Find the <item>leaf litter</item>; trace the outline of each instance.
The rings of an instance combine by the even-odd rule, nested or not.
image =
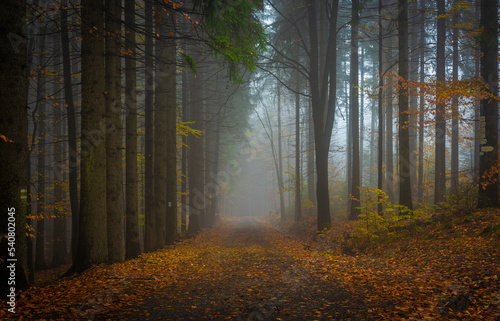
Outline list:
[[[4,308],[0,312],[0,319],[37,319],[66,320],[70,319],[151,320],[246,320],[250,319],[271,320],[338,320],[350,319],[373,320],[385,319],[406,320],[498,320],[500,316],[500,238],[493,227],[499,222],[498,212],[476,212],[472,222],[446,227],[432,225],[410,236],[376,246],[366,253],[354,255],[343,255],[337,246],[330,246],[327,251],[324,244],[287,236],[262,223],[262,233],[234,233],[226,226],[206,230],[193,238],[123,263],[96,266],[82,274],[61,279],[51,285],[31,288],[17,295],[17,313],[14,318]]]

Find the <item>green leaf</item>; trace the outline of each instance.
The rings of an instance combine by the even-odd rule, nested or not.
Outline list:
[[[195,73],[197,73],[196,64],[195,60],[189,55],[184,53],[182,55],[184,60],[189,66],[191,70]]]

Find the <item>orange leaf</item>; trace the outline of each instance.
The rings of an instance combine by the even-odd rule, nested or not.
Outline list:
[[[4,140],[5,142],[9,142],[13,143],[13,141],[9,139],[5,136],[1,134],[0,133],[0,138]]]

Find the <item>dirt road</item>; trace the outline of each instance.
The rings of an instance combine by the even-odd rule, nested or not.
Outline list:
[[[205,230],[195,237],[122,263],[97,265],[81,274],[54,281],[46,286],[35,286],[16,295],[16,315],[7,312],[5,300],[0,313],[0,320],[34,319],[57,320],[403,320],[500,320],[500,275],[497,237],[485,233],[491,222],[478,220],[443,231],[439,225],[422,235],[404,238],[385,250],[381,256],[341,254],[335,244],[322,241],[308,244],[283,235],[267,224],[255,218],[247,217],[227,221],[219,227]]]
[[[182,254],[186,256],[175,271],[176,277],[162,288],[130,306],[103,314],[96,315],[96,319],[155,320],[319,320],[358,319],[371,319],[365,314],[366,307],[362,300],[345,291],[337,284],[315,273],[307,263],[307,259],[315,253],[303,249],[303,244],[285,237],[263,222],[251,217],[243,217],[231,221],[222,228],[202,234],[194,242],[199,248],[188,247]]]

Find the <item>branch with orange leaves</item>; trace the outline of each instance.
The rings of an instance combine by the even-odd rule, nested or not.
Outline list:
[[[486,100],[484,99],[500,101],[500,97],[494,95],[488,90],[488,85],[482,78],[477,77],[459,80],[452,79],[445,81],[432,80],[428,82],[421,82],[408,80],[389,72],[386,77],[392,77],[395,81],[381,88],[387,88],[391,87],[399,90],[401,86],[405,86],[409,95],[420,96],[424,96],[427,106],[442,104],[451,110],[452,101],[455,97],[463,102],[467,100],[469,101]],[[376,90],[381,87],[375,87]]]
[[[484,191],[488,185],[497,184],[498,184],[499,177],[500,173],[500,159],[497,159],[493,165],[489,169],[485,170],[481,177],[479,185],[479,187],[483,189]]]

